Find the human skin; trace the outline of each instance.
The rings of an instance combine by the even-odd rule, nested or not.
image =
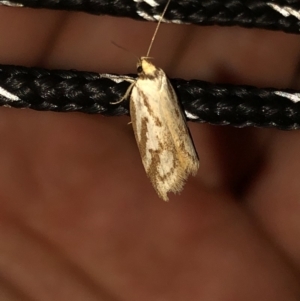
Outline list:
[[[59,113],[0,108],[0,300],[77,301],[199,300],[204,301],[299,300],[300,294],[300,185],[300,136],[298,131],[285,132],[273,129],[240,129],[188,123],[200,158],[200,168],[197,177],[191,177],[180,195],[170,195],[170,202],[164,202],[158,198],[144,172],[128,117],[107,117],[70,113]],[[134,73],[136,61],[133,55],[114,46],[111,40],[139,55],[145,55],[155,24],[124,19],[94,16],[86,14],[0,7],[0,63],[7,64],[118,73]],[[260,30],[163,24],[153,48],[154,63],[163,68],[170,77],[191,78],[262,86],[289,87],[294,75],[300,48],[299,36]]]

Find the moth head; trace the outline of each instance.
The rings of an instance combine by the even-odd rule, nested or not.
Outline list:
[[[149,57],[140,57],[142,58],[138,60],[137,67],[137,71],[138,75],[144,74],[145,75],[154,75],[154,74],[157,69],[150,61],[151,58]]]

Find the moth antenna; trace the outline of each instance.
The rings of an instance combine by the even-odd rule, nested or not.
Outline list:
[[[133,54],[136,58],[137,59],[139,60],[139,58],[136,54],[124,47],[120,45],[113,41],[111,41],[112,44],[117,47],[131,54],[132,56]]]
[[[154,33],[151,40],[146,56],[147,57],[149,57],[150,52],[154,41],[156,36],[161,23],[167,9],[171,0],[168,0],[168,1],[165,7],[159,20]]]

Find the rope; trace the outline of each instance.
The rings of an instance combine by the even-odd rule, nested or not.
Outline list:
[[[111,103],[119,100],[125,93],[130,84],[122,79],[114,80],[103,78],[97,73],[74,71],[52,70],[4,65],[0,65],[0,106],[7,106],[17,108],[29,108],[41,111],[72,112],[96,113],[108,116],[114,116],[128,114],[128,100],[116,105]],[[274,127],[287,130],[300,128],[300,93],[293,90],[263,89],[247,86],[223,85],[217,85],[197,80],[186,81],[181,79],[172,79],[171,83],[176,91],[188,120],[196,122],[206,122],[218,125],[233,125],[239,127],[249,126],[266,127]]]
[[[299,34],[300,30],[300,0],[188,0],[171,1],[170,6],[164,17],[164,22],[185,23],[191,23],[201,25],[239,26],[253,28],[262,28],[272,30],[277,30]],[[12,6],[21,6],[35,8],[42,8],[62,10],[80,11],[93,14],[126,17],[142,20],[157,20],[161,14],[167,0],[62,0],[0,0],[0,4]]]
[[[0,65],[0,105],[18,108],[29,108],[42,111],[97,113],[112,116],[128,114],[128,100],[116,106],[110,103],[120,100],[128,88],[128,83],[122,80],[116,81],[106,78],[102,78],[96,73],[56,70],[51,71],[43,69]],[[222,125],[270,127],[276,127],[282,129],[300,129],[300,93],[292,90],[262,89],[247,86],[217,85],[197,80],[186,81],[179,79],[171,80],[189,120]],[[178,0],[171,3],[162,21],[178,23],[191,23],[201,25],[213,25],[253,27],[296,33],[300,33],[300,0],[271,0],[267,1],[255,0]],[[165,5],[166,0],[14,0],[10,1],[0,0],[1,5],[81,11],[96,14],[108,15],[154,21],[158,20]]]

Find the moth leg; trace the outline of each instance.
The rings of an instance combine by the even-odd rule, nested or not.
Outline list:
[[[132,83],[136,81],[137,80],[131,77],[122,75],[106,74],[99,74],[100,78],[105,78],[115,81],[117,83],[121,83],[119,82],[126,81]]]
[[[124,81],[126,81],[131,83],[124,96],[119,100],[115,102],[110,102],[110,104],[116,104],[120,103],[124,100],[127,99],[136,81],[137,80],[128,76],[124,76],[108,74],[99,74],[100,76],[100,78],[107,78],[112,80],[118,83]]]
[[[127,99],[130,94],[132,89],[136,82],[137,81],[133,81],[128,88],[124,96],[119,100],[115,102],[110,102],[110,104],[116,104],[120,103],[124,100]]]

